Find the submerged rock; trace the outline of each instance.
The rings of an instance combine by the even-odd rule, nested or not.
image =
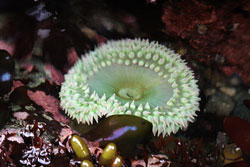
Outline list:
[[[6,103],[0,102],[0,130],[9,120],[11,111],[8,109],[8,105]]]
[[[122,156],[130,156],[134,154],[136,149],[136,144],[141,144],[147,141],[151,135],[152,133],[152,124],[145,120],[141,118],[135,116],[127,115],[118,115],[114,116],[111,116],[99,122],[95,128],[91,130],[86,134],[84,136],[87,140],[94,141],[98,141],[102,147],[110,143],[115,143],[119,149],[121,153]]]
[[[218,92],[211,96],[208,101],[205,108],[206,112],[212,113],[216,113],[216,115],[221,116],[228,116],[233,110],[235,105],[233,99],[229,96],[225,94]]]
[[[14,60],[9,53],[5,50],[0,49],[0,96],[1,96],[9,92],[10,91],[13,84],[13,77],[15,64]]]

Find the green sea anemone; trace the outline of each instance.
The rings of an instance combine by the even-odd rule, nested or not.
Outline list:
[[[133,40],[129,39],[123,39],[125,40],[111,41],[84,55],[70,70],[65,76],[65,81],[62,85],[60,94],[61,106],[70,117],[75,119],[80,123],[92,124],[94,120],[98,123],[98,119],[103,116],[120,115],[124,114],[137,116],[149,121],[153,126],[152,130],[154,135],[176,133],[181,128],[186,128],[189,122],[193,122],[196,112],[199,108],[199,91],[193,73],[180,56],[166,47],[155,42],[150,42],[146,40],[137,39]]]

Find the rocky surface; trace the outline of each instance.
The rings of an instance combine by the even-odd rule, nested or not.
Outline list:
[[[153,138],[144,145],[137,145],[137,155],[123,160],[124,166],[132,166],[136,167],[149,165],[154,166],[188,166],[223,166],[223,162],[228,158],[228,147],[233,143],[237,145],[235,134],[250,137],[242,127],[236,134],[233,128],[225,130],[223,126],[232,127],[235,120],[229,116],[237,116],[238,124],[242,123],[238,117],[250,121],[250,74],[250,49],[250,31],[249,27],[250,5],[248,0],[235,1],[231,0],[215,1],[182,0],[178,1],[163,0],[152,1],[140,0],[136,2],[132,0],[120,1],[111,0],[83,1],[78,0],[68,1],[26,0],[21,2],[11,1],[0,1],[0,48],[8,51],[11,56],[9,60],[1,54],[0,61],[1,90],[0,97],[0,124],[1,128],[0,147],[0,166],[6,167],[39,165],[50,166],[80,166],[80,162],[74,154],[68,142],[68,138],[73,134],[79,133],[71,127],[73,121],[66,116],[59,105],[59,96],[60,86],[64,79],[63,76],[81,55],[110,39],[131,38],[139,37],[156,40],[179,53],[182,57],[194,71],[200,88],[200,111],[194,123],[190,124],[188,128],[176,134],[163,138]],[[250,145],[239,145],[242,153],[237,159],[241,161],[233,163],[230,166],[245,165],[249,158],[246,153]],[[101,150],[97,143],[88,142],[92,156]],[[10,75],[7,81],[5,76],[7,71]],[[228,117],[226,125],[222,123]],[[14,59],[15,67],[11,66]]]

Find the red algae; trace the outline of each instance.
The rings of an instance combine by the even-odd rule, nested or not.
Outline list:
[[[250,83],[250,68],[249,64],[250,60],[250,48],[249,44],[250,38],[249,8],[249,2],[245,1],[227,1],[227,3],[216,3],[212,1],[202,1],[202,2],[195,0],[191,1],[185,0],[174,2],[165,2],[163,9],[164,12],[162,16],[162,20],[165,25],[164,33],[169,36],[179,37],[185,40],[198,52],[199,56],[192,56],[193,59],[196,59],[203,63],[209,64],[215,60],[215,56],[219,54],[226,59],[219,68],[229,76],[230,76],[236,73],[241,76],[244,83]]]
[[[160,137],[155,143],[154,142],[156,148],[167,155],[168,159],[165,159],[165,163],[167,164],[171,161],[171,166],[191,166],[196,166],[203,167],[212,166],[213,163],[217,163],[218,161],[218,157],[219,153],[217,150],[216,145],[213,151],[208,154],[206,152],[202,147],[203,143],[204,143],[202,138],[199,140],[196,139],[185,141],[180,138],[177,138],[173,136],[169,136],[165,138]]]
[[[244,161],[238,161],[240,162],[234,162],[226,165],[223,167],[248,167],[248,164]]]
[[[75,162],[70,153],[66,148],[66,146],[58,141],[56,142],[52,142],[45,140],[44,135],[43,135],[46,130],[45,124],[40,122],[35,121],[34,124],[27,124],[25,128],[21,130],[17,131],[9,131],[3,134],[3,140],[0,147],[0,163],[1,167],[8,167],[25,166],[29,167],[34,166],[47,166],[54,167],[58,166],[65,167],[71,166],[70,164]],[[18,132],[21,135],[17,135]]]
[[[78,59],[78,58],[75,48],[71,48],[67,50],[67,59],[69,66],[75,65],[74,64]]]
[[[250,108],[250,99],[247,99],[242,102],[248,107],[249,110]]]
[[[190,32],[195,31],[196,25],[199,24],[208,24],[216,21],[217,19],[215,12],[215,10],[212,6],[206,5],[195,0],[193,1],[182,1],[175,4],[176,9],[171,6],[167,5],[166,5],[164,9],[164,13],[162,17],[163,22],[166,24],[166,30],[169,31],[173,31],[177,33],[177,35],[182,37],[183,38],[187,38],[188,36],[187,32]]]
[[[231,140],[244,151],[248,153],[250,153],[250,123],[247,121],[241,118],[237,117],[228,117],[224,119],[224,127],[225,131]]]

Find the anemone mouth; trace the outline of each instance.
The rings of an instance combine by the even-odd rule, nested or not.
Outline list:
[[[125,114],[142,117],[152,123],[153,127],[153,132],[155,135],[175,133],[181,128],[186,128],[189,122],[194,121],[195,113],[199,108],[198,88],[192,72],[181,58],[171,50],[160,44],[146,40],[135,39],[135,40],[125,39],[127,40],[111,41],[104,45],[85,55],[76,63],[65,77],[65,81],[62,85],[60,94],[61,102],[61,106],[70,117],[74,118],[79,122],[91,124],[94,120],[98,123],[98,118],[102,116],[107,116]]]
[[[145,67],[139,67],[133,64],[131,65],[125,65],[113,64],[110,66],[106,67],[99,71],[95,73],[95,75],[90,76],[88,80],[88,85],[90,89],[90,94],[95,91],[101,98],[105,94],[108,98],[115,94],[116,95],[116,99],[120,101],[122,105],[124,105],[129,102],[130,103],[134,101],[135,105],[138,106],[141,104],[144,106],[149,103],[151,107],[164,106],[167,102],[173,95],[173,88],[169,85],[167,80],[157,75],[157,73]]]
[[[129,82],[128,86],[122,86],[121,89],[120,87],[116,93],[120,98],[127,100],[138,100],[142,99],[145,95],[143,87],[135,86],[129,86],[131,85]]]

